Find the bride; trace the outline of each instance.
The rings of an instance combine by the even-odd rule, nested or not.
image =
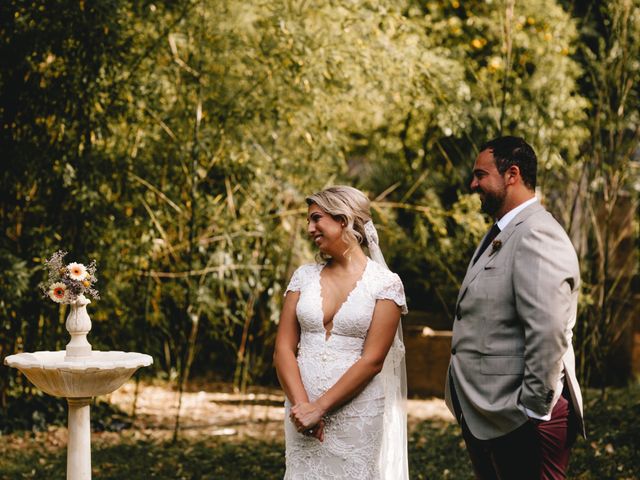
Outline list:
[[[403,286],[398,276],[388,270],[378,245],[377,233],[371,220],[369,199],[353,187],[336,186],[314,194],[306,199],[308,206],[308,233],[319,250],[323,263],[303,265],[295,271],[287,288],[277,334],[274,361],[279,380],[286,395],[285,410],[286,468],[285,479],[408,480],[406,424],[406,384],[400,315],[407,312]],[[371,258],[365,255],[363,247],[367,248]]]

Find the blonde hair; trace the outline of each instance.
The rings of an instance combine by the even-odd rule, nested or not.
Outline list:
[[[359,244],[368,248],[368,243],[365,235],[364,224],[371,220],[370,205],[370,201],[364,193],[352,186],[334,186],[308,196],[305,200],[308,205],[316,204],[317,206],[337,220],[346,224],[342,234],[343,241],[348,244],[355,240]]]

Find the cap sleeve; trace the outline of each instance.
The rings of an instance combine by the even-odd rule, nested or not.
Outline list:
[[[402,282],[397,274],[393,273],[385,279],[382,287],[376,295],[376,299],[386,299],[394,301],[401,309],[402,314],[407,314],[408,312],[404,290]]]
[[[294,292],[300,292],[302,288],[303,280],[304,279],[303,270],[305,266],[303,265],[296,269],[296,270],[293,274],[284,293],[285,296],[289,291]]]

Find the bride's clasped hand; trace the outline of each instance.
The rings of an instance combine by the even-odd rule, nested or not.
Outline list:
[[[312,436],[316,438],[320,441],[323,441],[324,437],[324,425],[325,423],[323,419],[324,411],[317,406],[316,404],[308,402],[303,402],[292,407],[290,417],[299,431],[306,435]]]

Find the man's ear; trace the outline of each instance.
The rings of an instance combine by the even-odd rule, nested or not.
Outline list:
[[[520,170],[517,165],[511,165],[505,172],[505,180],[507,185],[514,185],[522,182]]]

